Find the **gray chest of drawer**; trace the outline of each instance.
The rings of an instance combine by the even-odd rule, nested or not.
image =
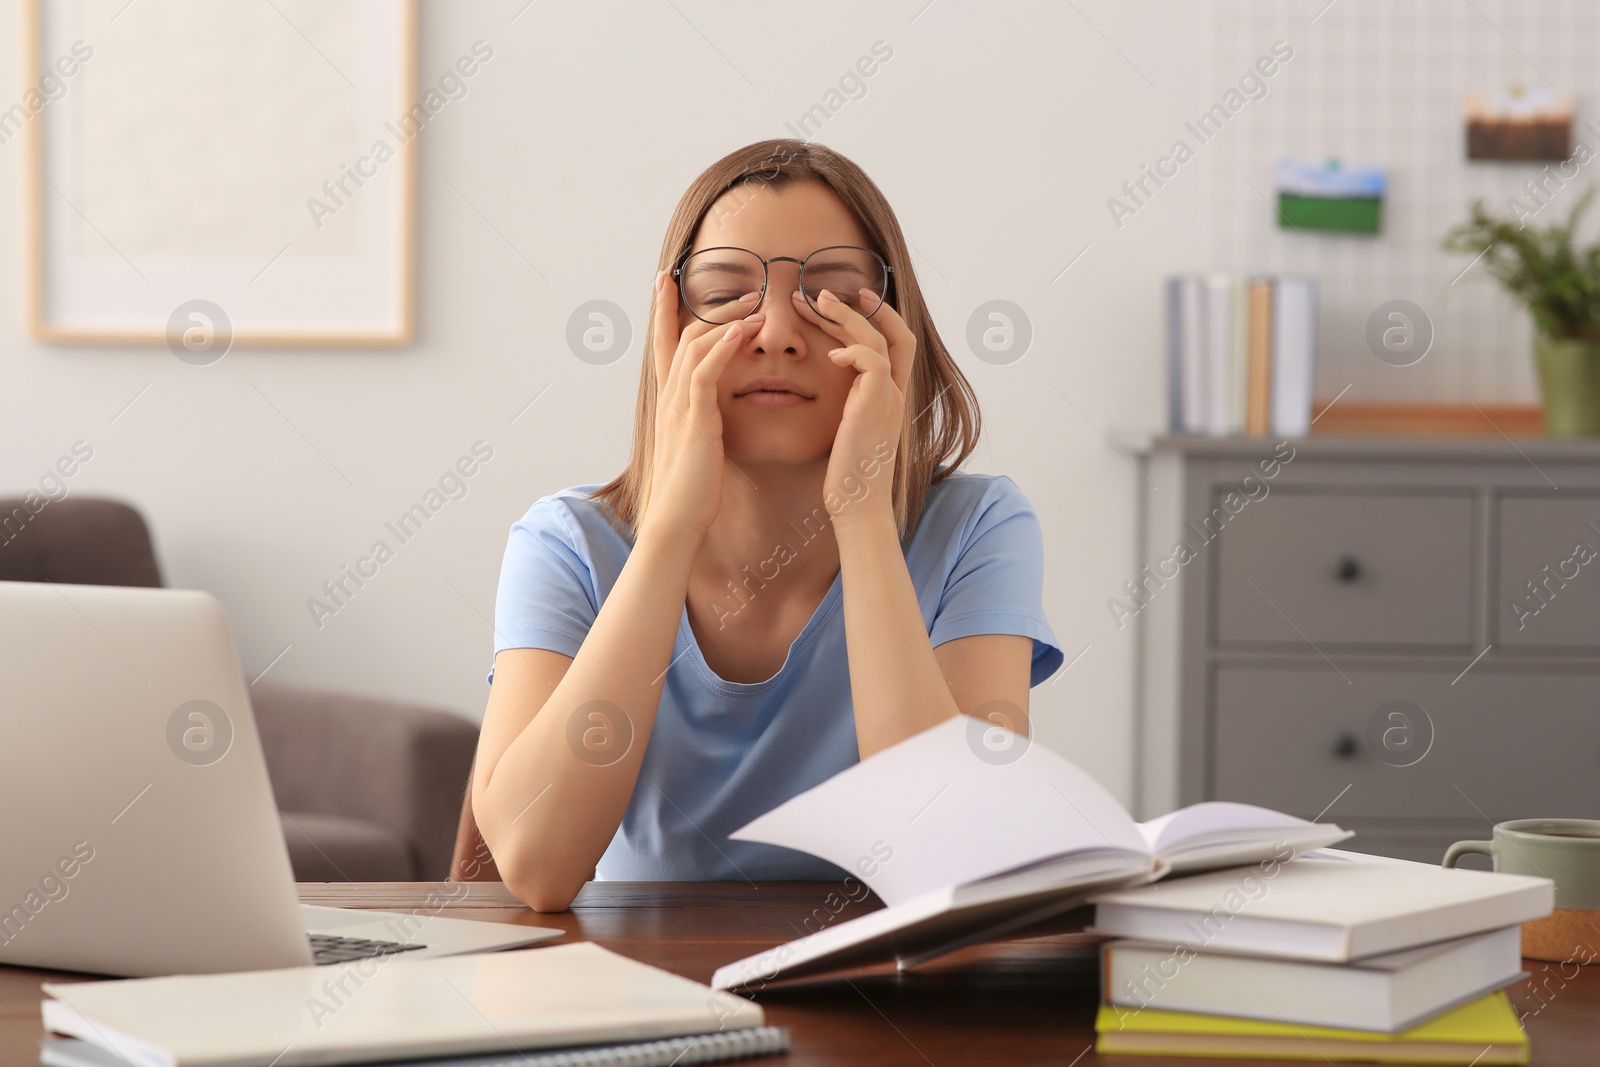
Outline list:
[[[1600,442],[1331,438],[1297,440],[1160,438],[1138,444],[1144,496],[1139,558],[1106,603],[1114,628],[1134,631],[1139,641],[1137,803],[1144,818],[1206,799],[1242,801],[1335,821],[1358,832],[1350,847],[1436,863],[1456,839],[1484,836],[1494,820],[1555,815],[1600,818]]]

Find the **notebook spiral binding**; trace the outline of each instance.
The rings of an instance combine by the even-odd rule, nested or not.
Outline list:
[[[788,1052],[791,1043],[788,1027],[761,1027],[610,1045],[515,1052],[403,1061],[385,1061],[368,1067],[686,1067]],[[126,1067],[126,1061],[115,1054],[76,1038],[46,1038],[40,1042],[40,1063],[47,1067]]]
[[[586,1049],[535,1051],[483,1061],[461,1061],[463,1067],[560,1067],[684,1067],[696,1064],[709,1064],[787,1052],[790,1046],[789,1029],[785,1027],[764,1026],[745,1029]]]

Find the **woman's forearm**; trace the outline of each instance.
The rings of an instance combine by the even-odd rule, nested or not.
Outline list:
[[[959,713],[958,705],[934,655],[897,533],[894,515],[888,508],[851,514],[848,509],[835,517],[834,526],[840,554],[848,660],[859,752],[862,759]]]
[[[475,817],[505,879],[530,904],[541,910],[563,909],[585,881],[613,837],[630,801],[653,724],[683,609],[690,568],[701,538],[692,531],[644,528],[571,665],[530,720],[481,777],[481,790],[474,795]]]

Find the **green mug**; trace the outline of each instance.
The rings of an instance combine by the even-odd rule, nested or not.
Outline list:
[[[1550,917],[1523,924],[1523,955],[1534,958],[1588,963],[1600,958],[1600,937],[1595,937],[1596,918],[1600,916],[1600,820],[1546,818],[1505,821],[1494,826],[1492,841],[1462,841],[1449,846],[1441,865],[1453,868],[1463,854],[1482,854],[1491,857],[1495,871],[1546,877],[1555,883],[1555,911]]]

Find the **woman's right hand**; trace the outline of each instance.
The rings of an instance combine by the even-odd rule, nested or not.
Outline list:
[[[680,328],[678,288],[669,271],[659,274],[652,335],[657,388],[651,485],[642,524],[680,531],[688,528],[703,535],[718,514],[725,465],[718,388],[723,372],[749,335],[759,328],[764,311],[728,325],[714,325],[695,317],[687,328]],[[744,303],[753,303],[758,293],[745,296]]]

